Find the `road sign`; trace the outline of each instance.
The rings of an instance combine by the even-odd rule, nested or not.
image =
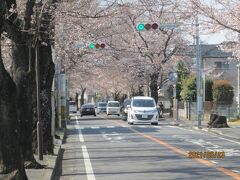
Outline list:
[[[178,76],[176,72],[169,72],[168,75],[168,79],[172,82],[177,82],[178,78]]]

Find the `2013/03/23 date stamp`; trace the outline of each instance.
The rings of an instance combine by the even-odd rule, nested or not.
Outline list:
[[[188,158],[197,158],[212,159],[221,159],[225,158],[225,152],[223,151],[203,151],[205,152],[197,151],[189,151],[188,154]]]

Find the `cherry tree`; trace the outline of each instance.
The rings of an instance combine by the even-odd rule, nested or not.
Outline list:
[[[178,3],[159,1],[139,1],[136,3],[130,3],[125,6],[121,8],[122,14],[116,17],[118,19],[117,23],[121,22],[121,29],[117,26],[113,26],[113,30],[114,32],[111,38],[111,46],[114,50],[131,53],[133,58],[130,64],[137,62],[139,72],[148,72],[143,74],[149,75],[150,81],[150,87],[151,95],[157,102],[158,96],[159,79],[164,71],[165,66],[167,67],[170,61],[176,59],[180,59],[175,57],[175,55],[180,47],[184,45],[184,41],[180,34],[173,28],[168,29],[163,26],[167,23],[171,23],[177,24],[182,19],[179,19],[178,15],[174,13],[174,9],[178,8]],[[160,25],[159,29],[146,31],[148,30],[139,31],[137,27],[139,23],[153,23],[156,22]],[[158,3],[158,6],[153,5]],[[159,19],[161,20],[159,24]],[[133,70],[136,72],[136,69]]]
[[[234,42],[230,41],[229,43],[225,43],[220,47],[223,49],[229,52],[233,52],[233,57],[234,55],[238,61],[240,58],[239,52],[240,46],[239,41],[240,25],[239,27],[240,21],[240,12],[239,14],[240,7],[240,3],[239,1],[229,0],[214,0],[210,2],[208,2],[197,0],[190,0],[192,7],[199,15],[203,17],[201,23],[203,26],[204,30],[212,32],[224,31],[226,35],[225,35],[228,39],[232,39],[236,41]]]
[[[157,22],[160,18],[162,24],[167,23],[177,23],[182,20],[179,14],[174,13],[174,9],[178,7],[179,3],[173,3],[158,1],[158,7],[151,1],[143,1],[118,3],[114,2],[106,8],[102,7],[94,1],[87,2],[83,1],[82,7],[87,7],[82,9],[81,14],[73,8],[70,12],[66,3],[59,12],[64,15],[59,24],[65,29],[60,34],[63,42],[69,42],[64,44],[65,54],[61,58],[76,65],[79,61],[87,67],[87,62],[91,61],[93,69],[99,66],[99,63],[107,63],[110,71],[116,65],[120,71],[119,76],[128,77],[128,85],[143,92],[141,88],[148,85],[148,79],[150,79],[150,83],[151,95],[157,100],[159,83],[163,83],[165,79],[163,75],[170,66],[168,61],[175,61],[181,58],[174,56],[177,52],[178,48],[182,46],[184,42],[180,34],[174,29],[161,28],[156,31],[140,32],[136,29],[139,22]],[[90,42],[103,42],[107,45],[105,49],[92,50],[86,49]],[[85,54],[78,60],[79,54]],[[112,83],[106,82],[106,86]],[[118,82],[113,86],[119,86]],[[62,36],[65,32],[66,36]],[[59,51],[59,55],[63,52]],[[114,80],[112,78],[107,81]],[[59,42],[59,47],[62,45]],[[97,62],[95,61],[97,57]],[[102,72],[107,73],[107,71]]]

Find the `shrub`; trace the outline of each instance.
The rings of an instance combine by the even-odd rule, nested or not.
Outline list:
[[[196,77],[193,75],[191,75],[189,76],[182,81],[183,82],[182,85],[182,90],[180,94],[182,100],[189,101],[196,101],[197,92],[196,91]]]
[[[177,70],[178,80],[176,84],[176,97],[179,101],[181,97],[180,98],[180,94],[182,90],[182,86],[184,79],[186,79],[188,77],[189,73],[189,71],[187,67],[183,61],[179,61],[181,62],[178,62],[177,66]]]
[[[216,80],[215,82],[214,80],[213,87],[213,101],[217,104],[221,104],[228,105],[232,104],[234,95],[233,88],[227,80]]]

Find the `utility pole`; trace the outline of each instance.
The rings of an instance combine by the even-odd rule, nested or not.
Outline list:
[[[54,143],[55,139],[55,129],[56,125],[55,122],[56,112],[55,114],[56,110],[56,106],[55,102],[56,96],[56,74],[55,72],[52,85],[51,96],[51,113],[52,111],[51,115],[52,113],[51,120],[51,133],[53,141]],[[56,59],[55,50],[53,46],[51,46],[52,52],[52,56],[54,64],[55,64]]]
[[[39,160],[43,160],[43,141],[42,124],[41,114],[40,103],[40,82],[39,65],[39,29],[40,25],[39,14],[39,7],[41,7],[41,1],[37,3],[36,4],[36,34],[35,51],[35,64],[36,88],[37,109],[37,121],[38,119],[37,126],[37,134],[38,146],[38,150]]]
[[[237,106],[238,110],[237,111],[239,116],[240,110],[240,63],[238,64],[237,65],[238,71],[238,75],[237,80],[238,78],[237,85],[237,93],[238,91],[237,98]]]
[[[174,122],[178,124],[178,102],[176,90],[176,81],[173,85],[173,119],[176,121]]]
[[[203,107],[202,90],[202,83],[201,78],[202,72],[201,74],[202,69],[201,65],[201,59],[200,48],[199,27],[198,16],[196,19],[196,71],[197,89],[197,114],[198,128],[201,128],[201,123],[203,112]]]
[[[237,64],[238,73],[237,80],[238,78],[237,83],[237,111],[239,116],[240,110],[240,63]],[[240,33],[238,33],[238,43],[240,43]]]
[[[174,83],[173,86],[173,118],[177,126],[178,124],[178,102],[176,88],[177,83],[178,79],[178,75],[177,72],[173,71],[175,72],[169,72],[168,74],[168,78],[170,81]]]

